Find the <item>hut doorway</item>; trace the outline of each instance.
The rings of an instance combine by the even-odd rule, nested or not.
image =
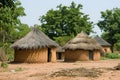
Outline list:
[[[89,60],[93,60],[93,51],[89,51]]]
[[[62,59],[62,53],[58,53],[58,59]]]
[[[51,48],[48,48],[48,55],[47,62],[50,62],[51,60]]]

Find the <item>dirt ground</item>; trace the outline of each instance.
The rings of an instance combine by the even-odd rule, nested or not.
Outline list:
[[[118,65],[119,62],[120,64],[120,59],[118,60],[109,60],[93,61],[83,61],[70,63],[64,62],[48,63],[32,64],[28,64],[24,63],[20,64],[9,64],[9,67],[6,69],[0,68],[0,80],[120,80],[120,70],[115,70],[114,67]],[[99,74],[97,73],[98,71],[99,73]],[[88,74],[87,75],[87,76],[84,75]]]

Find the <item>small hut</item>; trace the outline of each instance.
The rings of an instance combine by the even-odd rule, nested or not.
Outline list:
[[[56,50],[57,54],[57,59],[59,60],[63,60],[64,58],[64,54],[65,50],[60,46],[58,46]]]
[[[93,39],[89,37],[86,33],[82,32],[78,34],[75,38],[71,40],[67,43],[64,45],[65,53],[64,52],[65,56],[65,61],[83,61],[93,60],[97,61],[95,60],[100,60],[100,52],[101,46]]]
[[[47,36],[42,32],[36,28],[32,28],[34,29],[25,36],[19,40],[15,42],[15,43],[11,45],[12,49],[13,47],[15,51],[14,57],[14,61],[17,62],[33,63],[39,63],[52,62],[56,62],[56,47],[59,45],[56,43]]]
[[[111,49],[109,48],[111,48],[111,44],[106,41],[97,35],[97,36],[94,37],[94,38],[102,47],[102,51],[105,53],[111,53]]]

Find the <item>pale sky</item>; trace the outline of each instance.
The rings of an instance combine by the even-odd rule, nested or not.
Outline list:
[[[77,4],[82,4],[83,6],[82,12],[84,12],[84,13],[89,15],[90,19],[90,21],[93,21],[94,23],[94,24],[98,22],[98,20],[102,19],[100,18],[101,16],[100,12],[103,11],[107,10],[108,9],[112,9],[117,7],[120,8],[120,0],[21,0],[19,1],[21,2],[23,7],[25,8],[25,12],[27,16],[21,18],[22,23],[25,23],[29,25],[29,26],[33,26],[35,24],[40,24],[40,21],[38,20],[40,17],[41,16],[45,14],[46,14],[47,11],[51,9],[56,9],[57,5],[61,4],[64,5],[69,6],[71,3],[73,1]],[[96,26],[94,26],[95,28],[93,30],[98,33],[95,34],[99,35],[101,34],[101,33],[100,29]]]

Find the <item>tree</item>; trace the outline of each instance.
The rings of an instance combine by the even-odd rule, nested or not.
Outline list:
[[[92,22],[89,21],[89,19],[88,15],[85,15],[85,14],[81,12],[82,6],[81,4],[76,5],[73,1],[70,6],[63,6],[61,5],[57,6],[57,10],[54,10],[52,9],[47,12],[47,14],[46,14],[41,17],[40,17],[39,21],[40,20],[42,24],[41,27],[44,33],[46,33],[51,39],[55,39],[59,40],[59,38],[65,38],[68,36],[69,37],[68,39],[70,39],[72,37],[76,36],[79,32],[83,31],[89,34],[90,34],[91,31],[92,33]],[[62,39],[64,40],[66,39]]]
[[[20,2],[16,0],[14,4],[14,9],[13,9],[10,7],[4,6],[6,7],[0,7],[0,37],[1,37],[0,41],[2,44],[3,46],[5,42],[9,42],[9,39],[10,41],[13,36],[12,34],[14,34],[12,33],[18,30],[16,29],[22,25],[22,24],[19,18],[21,16],[25,16],[24,9],[21,5],[20,7],[21,3]]]
[[[14,0],[0,0],[0,7],[5,7],[6,6],[11,8],[14,7]]]
[[[101,28],[100,29],[104,31],[104,34],[101,36],[105,36],[104,37],[112,46],[112,53],[113,51],[114,44],[118,42],[119,39],[120,41],[120,8],[115,8],[111,10],[107,10],[103,12],[101,12],[101,16],[102,20],[99,21],[97,25]]]
[[[29,28],[27,24],[21,24],[20,26],[16,27],[14,31],[11,32],[11,36],[12,35],[10,39],[8,40],[11,42],[17,41],[16,40],[21,38],[27,34],[31,29],[30,26]]]

